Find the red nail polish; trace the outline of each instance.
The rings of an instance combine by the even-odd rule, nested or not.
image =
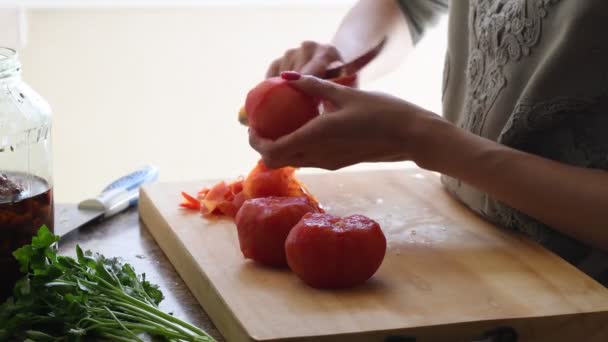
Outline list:
[[[295,71],[285,71],[281,73],[281,78],[282,78],[289,81],[293,81],[298,80],[301,78],[301,74]]]

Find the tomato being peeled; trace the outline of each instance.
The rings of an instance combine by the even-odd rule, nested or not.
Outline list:
[[[308,201],[320,211],[320,206],[318,202],[308,191],[302,182],[297,179],[295,173],[296,169],[292,167],[285,167],[277,169],[270,169],[266,167],[264,163],[260,160],[255,167],[248,175],[243,184],[243,192],[247,198],[273,197],[307,197]]]
[[[268,266],[279,267],[285,267],[287,263],[285,252],[285,241],[290,231],[302,217],[305,213],[317,211],[315,207],[311,205],[306,197],[265,197],[246,200],[242,205],[236,216],[236,223],[240,248],[245,258],[252,259],[257,262]]]
[[[246,116],[249,126],[257,131],[260,136],[271,139],[276,139],[294,131],[313,118],[319,115],[319,101],[305,94],[301,91],[291,86],[288,81],[278,77],[275,77],[264,80],[248,92],[245,105],[245,113],[240,114],[240,116]]]
[[[272,82],[263,82],[249,92],[251,93],[247,95],[250,99],[250,103],[249,110],[251,111],[254,105],[257,105],[259,100],[263,98],[259,95],[271,88]],[[345,74],[328,80],[330,81],[345,86],[357,88],[358,86],[358,78],[357,74],[351,74],[347,75]],[[238,115],[238,121],[245,126],[249,126],[249,120],[246,105],[240,108]],[[333,105],[326,101],[322,101],[325,111],[333,111],[334,107]],[[255,88],[255,92],[253,91]]]
[[[354,215],[342,218],[323,213],[306,213],[290,232],[285,243],[286,256],[289,266],[300,279],[310,286],[317,288],[345,288],[360,285],[373,276],[380,266],[386,253],[386,239],[378,223],[362,215]]]

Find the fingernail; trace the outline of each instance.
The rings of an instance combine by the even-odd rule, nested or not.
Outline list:
[[[293,81],[298,80],[301,78],[301,74],[295,71],[285,71],[281,73],[281,78],[282,78],[289,81]]]

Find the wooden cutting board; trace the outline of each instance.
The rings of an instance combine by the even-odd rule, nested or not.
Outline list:
[[[234,222],[227,220],[206,220],[197,213],[178,209],[181,190],[193,192],[216,181],[180,183],[159,183],[147,185],[141,190],[140,209],[141,218],[198,300],[228,341],[463,341],[482,340],[485,333],[495,331],[515,332],[521,341],[608,341],[608,290],[550,252],[518,235],[497,228],[483,221],[449,196],[443,189],[436,174],[417,169],[398,170],[335,172],[300,177],[331,213],[341,215],[358,213],[371,217],[381,224],[388,240],[387,256],[377,274],[361,288],[336,291],[316,290],[306,286],[292,272],[264,268],[245,260],[240,253]]]

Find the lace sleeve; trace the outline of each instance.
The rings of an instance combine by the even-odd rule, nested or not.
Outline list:
[[[608,171],[608,112],[601,106],[607,102],[603,97],[590,97],[588,98],[561,98],[548,101],[520,104],[516,107],[512,117],[500,139],[500,143],[534,154],[569,165]],[[590,246],[575,240],[551,228],[516,210],[491,200],[494,214],[493,220],[501,225],[524,233],[547,248],[573,264],[608,287],[608,253],[595,250]]]
[[[448,0],[397,0],[397,1],[405,16],[414,44],[416,44],[422,37],[426,29],[436,23],[440,15],[446,13],[448,8]]]
[[[602,96],[583,98],[562,98],[530,104],[519,103],[504,128],[498,140],[502,144],[564,163],[575,166],[608,170],[608,108],[608,97]]]

